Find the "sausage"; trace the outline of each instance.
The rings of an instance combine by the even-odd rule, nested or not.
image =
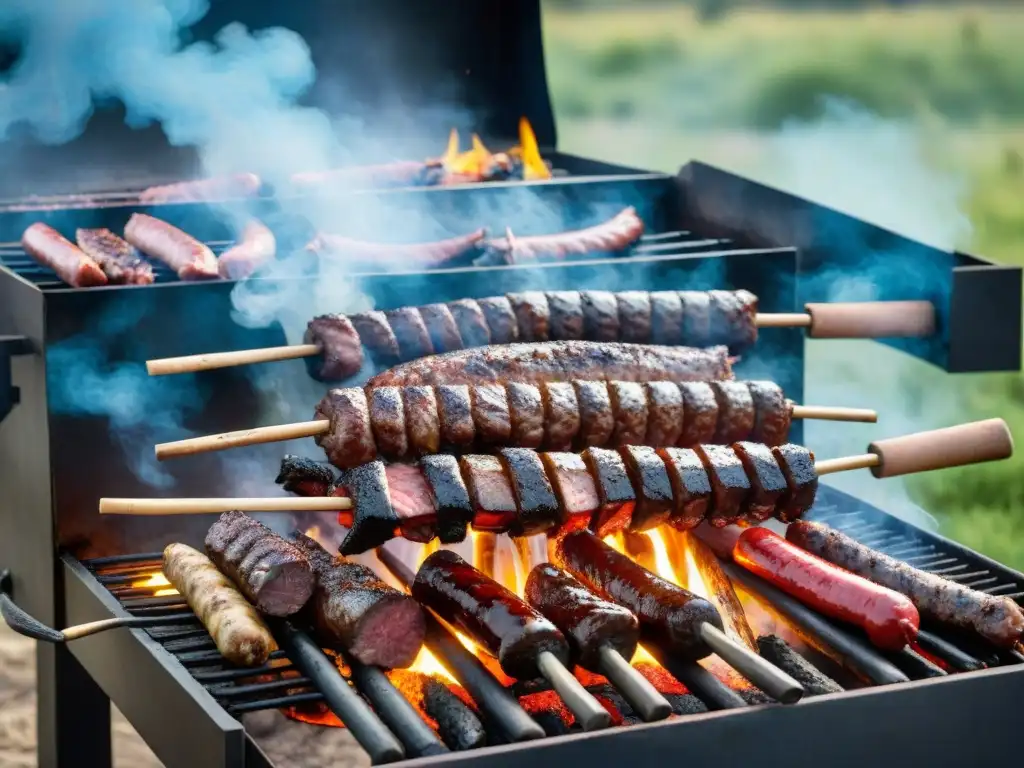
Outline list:
[[[552,259],[563,259],[569,256],[621,252],[634,245],[643,235],[644,225],[633,207],[628,207],[611,219],[590,228],[547,235],[524,237],[508,237],[488,240],[483,244],[487,251],[486,263],[504,263],[511,264]]]
[[[710,382],[718,405],[718,419],[712,442],[725,445],[748,438],[753,431],[755,422],[754,404],[749,390],[743,382]]]
[[[571,383],[565,382],[548,382],[538,386],[544,403],[545,435],[545,445],[549,450],[565,450],[570,447],[580,428],[580,413],[575,391]]]
[[[369,351],[375,362],[381,365],[387,365],[398,362],[401,358],[398,340],[385,314],[379,311],[369,311],[353,314],[349,316],[361,342]]]
[[[789,524],[786,537],[792,543],[844,569],[908,597],[924,617],[972,630],[999,647],[1010,648],[1020,641],[1024,630],[1024,613],[1014,601],[1005,597],[988,595],[953,582],[939,576],[916,569],[906,563],[876,551],[839,532],[821,524],[800,521]]]
[[[90,287],[106,285],[109,280],[100,266],[81,249],[64,238],[59,232],[45,224],[37,222],[29,226],[24,232],[21,239],[22,246],[28,255],[44,266],[53,270],[60,280],[73,287]]]
[[[254,173],[239,173],[237,174],[200,179],[150,187],[139,193],[139,201],[143,203],[192,202],[253,197],[259,194],[262,186],[262,179]]]
[[[814,463],[814,454],[804,447],[793,444],[772,447],[772,453],[785,477],[788,488],[779,501],[775,516],[783,522],[790,522],[801,518],[814,505],[818,483],[818,478]]]
[[[642,291],[626,291],[617,294],[620,330],[620,340],[624,342],[637,343],[650,343],[652,334],[651,330],[651,307],[649,293]]]
[[[138,253],[131,245],[108,229],[85,229],[81,228],[76,230],[76,241],[79,248],[99,266],[106,276],[109,284],[145,285],[152,284],[155,278],[152,266],[140,257]]]
[[[550,329],[550,310],[546,295],[541,292],[523,292],[521,293],[511,293],[507,296],[510,302],[517,320],[519,330],[520,342],[542,342],[547,341],[551,338]]]
[[[575,291],[546,292],[547,302],[550,314],[550,325],[552,338],[562,340],[580,340],[584,338],[584,319],[580,293]]]
[[[164,262],[176,273],[179,279],[189,281],[195,280],[216,279],[220,277],[216,258],[211,250],[207,246],[181,230],[162,220],[141,213],[133,213],[124,227],[124,237],[133,246],[146,255]]]
[[[491,343],[491,334],[483,309],[474,299],[464,299],[448,303],[448,306],[453,316],[466,349],[485,346]]]
[[[319,254],[344,260],[346,264],[361,265],[382,270],[427,269],[444,267],[460,261],[476,252],[486,235],[485,230],[479,229],[471,233],[433,242],[401,244],[366,241],[330,234],[320,233],[307,245],[307,249]]]
[[[424,605],[437,612],[442,618],[458,627],[497,658],[503,671],[512,678],[526,680],[542,676],[536,662],[542,652],[550,652],[564,664],[569,662],[570,652],[567,640],[553,624],[516,595],[450,551],[440,550],[427,557],[418,571],[412,587],[412,595]]]
[[[424,611],[413,598],[391,587],[377,577],[369,568],[341,557],[333,557],[314,540],[300,533],[295,533],[295,544],[307,555],[316,577],[316,586],[307,609],[318,640],[325,645],[339,644],[361,663],[388,668],[404,668],[412,664],[422,645],[426,627]]]
[[[534,384],[551,381],[589,380],[639,382],[662,380],[681,382],[722,380],[733,378],[727,348],[721,346],[705,349],[575,341],[530,343],[473,348],[403,363],[370,379],[367,386],[441,384],[470,384],[515,381]]]
[[[858,626],[866,632],[871,642],[882,649],[896,651],[915,641],[920,623],[918,611],[910,600],[903,595],[840,568],[809,553],[768,529],[753,526],[743,531],[738,538],[733,551],[733,559],[745,568],[824,615]]]
[[[601,673],[601,650],[606,647],[627,659],[631,659],[639,642],[640,630],[638,618],[626,608],[598,597],[567,572],[549,563],[537,565],[530,573],[525,586],[525,596],[530,605],[546,617],[569,639],[575,662],[592,672]]]
[[[748,381],[747,387],[754,405],[755,419],[753,431],[749,439],[754,442],[763,443],[769,446],[783,445],[789,434],[792,417],[792,404],[786,400],[781,388],[775,383],[768,381]]]
[[[672,487],[674,507],[668,523],[679,530],[689,530],[700,524],[707,516],[713,491],[709,476],[701,458],[695,450],[683,448],[667,447],[658,449],[659,456],[664,460]]]
[[[412,453],[420,455],[434,454],[440,450],[441,436],[440,420],[435,387],[405,387],[400,390],[405,410],[405,420],[409,449]]]
[[[316,407],[315,418],[330,421],[330,430],[317,435],[315,439],[333,465],[341,468],[354,467],[374,460],[377,454],[376,445],[372,429],[368,402],[364,391],[358,388],[331,389]]]
[[[787,493],[789,489],[785,476],[772,453],[771,448],[762,444],[749,442],[737,442],[731,447],[741,463],[750,483],[751,489],[747,502],[745,515],[750,520],[763,521],[775,516],[780,501]]]
[[[433,354],[434,350],[427,328],[417,308],[411,307],[385,311],[385,316],[393,331],[398,344],[400,358],[404,360],[415,359]]]
[[[221,253],[217,261],[219,274],[225,279],[240,280],[249,277],[261,266],[276,256],[276,239],[272,231],[258,220],[251,219],[244,226],[238,243]]]
[[[736,452],[727,446],[709,445],[700,445],[693,448],[702,460],[711,482],[712,492],[712,500],[708,522],[715,527],[721,527],[737,522],[745,513],[751,488],[751,482]]]
[[[497,344],[513,343],[519,341],[519,329],[515,314],[508,298],[504,296],[480,299],[477,303],[484,316],[489,331],[490,343]]]
[[[613,342],[620,340],[620,324],[618,302],[615,293],[601,291],[584,291],[580,293],[584,324],[584,338],[589,340]]]
[[[163,552],[163,574],[182,596],[210,634],[218,650],[228,661],[239,666],[252,667],[264,664],[276,645],[269,630],[255,609],[204,554],[184,544],[172,543]]]
[[[557,557],[561,566],[599,596],[624,606],[638,616],[642,637],[663,646],[666,652],[694,661],[710,655],[712,651],[701,638],[701,624],[707,623],[721,630],[723,626],[722,618],[710,602],[654,574],[612,548],[588,531],[577,531],[566,534],[557,545]]]
[[[340,381],[358,373],[363,364],[363,355],[361,335],[357,330],[350,318],[339,314],[317,316],[307,326],[304,336],[304,343],[318,345],[321,351],[315,358],[307,358],[310,375],[320,381]]]
[[[314,576],[308,559],[296,546],[257,521],[239,510],[223,513],[207,532],[205,543],[206,553],[222,573],[230,578],[246,598],[264,614],[278,617],[294,615],[304,606],[311,596],[314,585]]]
[[[539,388],[533,385],[510,382],[505,385],[511,421],[511,440],[515,446],[530,448],[536,448],[542,445],[544,438],[544,404]]]
[[[405,413],[401,390],[396,387],[384,387],[371,390],[369,400],[369,409],[372,431],[378,451],[382,454],[399,458],[405,456],[408,450],[407,428],[405,421]]]
[[[435,352],[441,353],[459,349],[465,346],[453,315],[448,306],[444,304],[436,303],[417,308],[428,332],[431,344]]]

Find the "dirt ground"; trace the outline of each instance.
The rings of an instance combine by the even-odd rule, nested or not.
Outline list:
[[[35,664],[34,641],[13,633],[0,622],[0,768],[35,768]],[[370,762],[346,730],[327,728],[319,728],[289,721],[277,712],[264,712],[248,716],[245,722],[247,728],[270,758],[276,764],[309,768],[365,768]],[[114,709],[113,716],[114,763],[117,768],[161,768],[162,763],[157,759],[123,716]]]

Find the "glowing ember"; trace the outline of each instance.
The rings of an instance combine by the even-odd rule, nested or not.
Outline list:
[[[162,572],[156,572],[142,580],[131,582],[131,588],[154,588],[153,596],[167,596],[179,594],[177,590],[171,586],[169,582]]]
[[[424,645],[409,669],[412,671],[440,678],[449,683],[456,683],[456,680],[428,649]]]
[[[526,118],[522,117],[519,122],[520,150],[523,167],[523,180],[539,180],[551,178],[551,172],[540,153],[536,138],[531,125]]]

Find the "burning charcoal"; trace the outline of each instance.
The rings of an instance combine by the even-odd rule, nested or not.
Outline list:
[[[475,712],[468,706],[445,685],[431,677],[424,685],[423,694],[423,709],[428,716],[436,721],[438,733],[446,745],[454,751],[468,750],[485,746],[487,739],[484,728]]]
[[[678,715],[687,715],[703,713],[708,711],[706,705],[698,698],[692,694],[681,694],[669,693],[664,695],[671,705],[673,714]]]
[[[803,685],[807,696],[811,696],[842,692],[844,689],[836,682],[822,673],[781,638],[773,635],[758,636],[757,643],[759,652],[765,658],[793,677]]]
[[[752,706],[764,704],[772,704],[777,702],[773,699],[758,689],[742,689],[735,692],[749,705]]]
[[[558,712],[544,711],[531,713],[533,718],[543,729],[546,735],[550,737],[564,735],[570,733],[570,728]]]

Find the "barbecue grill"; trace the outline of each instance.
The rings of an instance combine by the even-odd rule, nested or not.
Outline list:
[[[4,189],[4,197],[49,196],[0,210],[0,382],[0,477],[6,530],[19,532],[0,541],[0,564],[11,572],[4,586],[21,608],[53,628],[116,616],[180,614],[179,599],[125,595],[124,577],[155,569],[152,553],[173,540],[200,545],[208,518],[102,518],[95,512],[101,495],[153,496],[153,489],[136,473],[107,408],[67,399],[68,359],[94,399],[118,372],[152,359],[201,352],[283,345],[282,327],[250,328],[231,322],[233,282],[183,283],[161,271],[154,286],[69,289],[11,245],[27,224],[41,219],[69,235],[76,227],[103,226],[119,231],[133,211],[150,212],[217,246],[224,243],[236,216],[255,214],[273,229],[283,250],[299,246],[332,206],[356,223],[361,206],[394,213],[434,221],[440,231],[463,232],[478,226],[527,232],[589,226],[632,204],[644,220],[648,235],[628,258],[352,276],[379,309],[534,289],[746,288],[759,296],[762,312],[797,312],[808,302],[831,300],[833,286],[851,275],[877,274],[878,300],[916,299],[934,302],[939,322],[934,337],[883,342],[950,372],[1019,370],[1021,361],[1021,271],[962,253],[939,250],[694,161],[672,177],[559,153],[545,79],[538,2],[341,3],[322,0],[306,3],[217,3],[195,32],[201,38],[236,17],[255,27],[282,23],[306,36],[324,82],[308,99],[328,110],[339,83],[351,88],[377,129],[394,131],[374,95],[404,90],[422,136],[442,138],[449,127],[432,107],[449,100],[453,81],[461,86],[462,130],[478,130],[494,147],[511,145],[519,116],[529,116],[546,159],[565,173],[540,183],[503,182],[444,188],[322,193],[301,199],[267,196],[243,202],[136,205],[130,193],[86,205],[73,195],[113,190],[103,184],[143,157],[161,180],[194,174],[195,157],[168,146],[158,130],[133,137],[124,152],[118,114],[95,117],[83,139],[57,150],[19,143],[0,147],[49,172]],[[689,755],[734,762],[747,758],[774,766],[793,760],[795,745],[836,764],[995,761],[1014,748],[1013,697],[1021,684],[1024,659],[935,631],[939,659],[988,669],[825,696],[796,705],[724,709],[655,723],[447,754],[415,728],[395,734],[411,764],[445,764],[472,762],[490,768],[524,761],[652,764],[683,743]],[[64,645],[38,644],[40,766],[110,765],[109,700],[114,702],[167,766],[271,766],[235,717],[246,711],[336,699],[351,690],[324,676],[322,655],[294,628],[277,627],[286,662],[302,676],[284,683],[281,669],[254,683],[225,668],[197,623],[185,614],[174,626],[113,631]],[[813,516],[893,553],[993,594],[1024,598],[1024,576],[838,491],[823,489]],[[209,434],[252,426],[256,413],[272,422],[261,384],[304,371],[300,360],[265,373],[226,368],[186,380],[203,403],[183,417],[185,428]],[[737,376],[773,378],[795,402],[803,402],[804,333],[799,329],[771,328],[737,366]],[[232,496],[235,480],[206,458],[194,457],[165,466],[177,496]],[[396,710],[369,695],[373,686],[389,695],[386,681],[356,675],[355,685],[374,705],[367,745],[378,717],[393,726]],[[271,484],[283,448],[269,445],[251,454]],[[176,392],[144,378],[134,394],[152,400],[150,412]],[[268,289],[318,276],[301,273],[252,281]],[[914,287],[885,278],[898,272],[919,275]],[[353,237],[385,238],[370,222]],[[953,738],[967,726],[978,739]],[[378,67],[382,50],[394,67]],[[799,421],[789,439],[801,442]]]

